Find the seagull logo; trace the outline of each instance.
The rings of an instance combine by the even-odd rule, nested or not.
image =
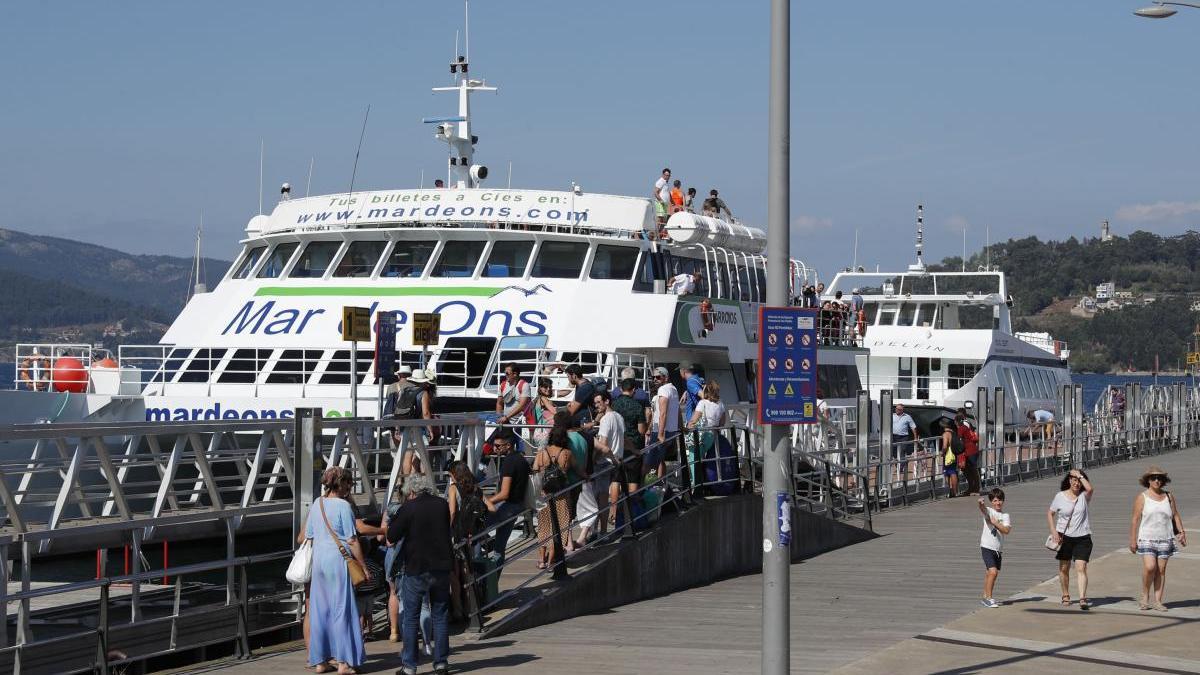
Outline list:
[[[521,292],[525,298],[536,294],[540,291],[544,291],[548,293],[553,291],[544,284],[539,284],[531,289],[527,289],[517,285],[509,285],[493,294],[491,297],[495,297],[509,290],[515,290]]]

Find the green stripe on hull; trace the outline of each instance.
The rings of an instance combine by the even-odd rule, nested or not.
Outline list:
[[[356,287],[287,287],[267,286],[256,290],[255,297],[335,296],[342,297],[420,296],[429,296],[490,297],[504,289],[497,287]]]

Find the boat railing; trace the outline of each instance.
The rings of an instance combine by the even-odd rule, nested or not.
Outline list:
[[[1052,337],[1035,333],[1027,333],[1017,332],[1015,337],[1031,345],[1039,348],[1058,357],[1065,358],[1069,355],[1069,344],[1065,341],[1057,340]]]
[[[569,395],[575,389],[567,379],[566,368],[572,365],[580,365],[586,378],[604,378],[610,388],[618,386],[621,374],[627,368],[632,369],[637,386],[645,390],[649,389],[651,365],[645,355],[632,352],[577,351],[542,349],[503,349],[498,351],[494,369],[489,378],[486,388],[497,393],[507,365],[512,363],[518,366],[522,378],[532,385],[531,396],[536,395],[537,381],[541,378],[550,378],[555,398]]]
[[[14,389],[38,391],[73,392],[82,393],[90,390],[90,373],[95,357],[95,351],[93,345],[78,343],[18,343],[15,348],[15,366]]]

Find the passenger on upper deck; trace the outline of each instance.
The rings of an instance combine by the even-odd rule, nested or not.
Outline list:
[[[660,177],[655,181],[652,193],[652,197],[655,201],[655,211],[657,224],[660,230],[665,225],[668,214],[668,206],[670,202],[670,188],[671,170],[668,168],[664,168]]]
[[[434,185],[435,189],[443,189],[445,188],[445,184],[443,180],[441,179],[436,179]]]
[[[709,198],[704,201],[703,206],[704,215],[719,217],[723,211],[730,219],[734,218],[726,203],[719,198],[717,189],[711,189]]]
[[[676,179],[673,182],[670,192],[670,213],[676,213],[684,210],[684,197],[680,180]]]
[[[688,272],[681,272],[673,277],[670,283],[669,292],[678,295],[690,295],[695,294],[700,287],[702,280],[700,272],[686,273]]]
[[[690,186],[687,190],[684,206],[685,210],[690,213],[694,213],[694,201],[697,193],[696,188]]]

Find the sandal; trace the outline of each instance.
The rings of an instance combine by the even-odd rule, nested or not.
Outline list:
[[[1086,598],[1081,598],[1079,602],[1079,608],[1082,610],[1088,610],[1092,607],[1090,601]]]
[[[1061,604],[1064,606],[1069,606],[1071,603],[1070,596],[1066,594],[1061,596]]]

